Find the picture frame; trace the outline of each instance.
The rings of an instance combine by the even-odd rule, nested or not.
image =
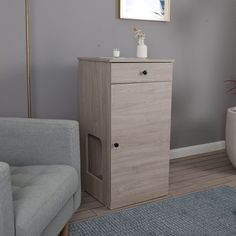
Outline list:
[[[157,21],[161,21],[165,22],[166,21],[170,21],[170,0],[120,0],[120,18],[123,19],[131,19],[142,20]]]

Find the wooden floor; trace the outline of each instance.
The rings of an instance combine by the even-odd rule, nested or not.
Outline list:
[[[162,199],[185,194],[198,191],[204,189],[212,187],[225,185],[229,186],[236,187],[236,171],[231,164],[228,159],[224,150],[212,153],[208,153],[203,155],[194,156],[172,160],[170,166],[170,180],[169,193],[167,196],[149,201],[150,202],[160,201]],[[71,219],[71,222],[79,221],[109,213],[120,210],[122,209],[110,210],[106,209],[102,204],[97,201],[87,193],[82,193],[82,202],[81,206]]]

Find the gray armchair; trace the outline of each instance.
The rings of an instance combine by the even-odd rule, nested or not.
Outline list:
[[[81,198],[80,173],[79,127],[77,121],[49,120],[10,118],[0,118],[0,236],[54,236],[58,235],[80,204]]]

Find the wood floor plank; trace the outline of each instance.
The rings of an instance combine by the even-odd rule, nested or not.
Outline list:
[[[213,163],[209,163],[206,165],[194,165],[193,167],[181,170],[181,173],[178,174],[179,171],[177,171],[171,167],[170,174],[170,178],[174,177],[179,176],[187,175],[193,173],[193,172],[196,173],[203,171],[208,171],[212,170],[216,168],[227,166],[231,166],[231,163],[227,160],[223,159],[225,160],[218,161]]]
[[[85,210],[87,211],[77,212],[75,213],[70,220],[69,224],[70,223],[81,221],[89,218],[95,217],[97,215],[91,210]]]
[[[170,190],[175,190],[180,189],[178,190],[185,188],[191,188],[191,186],[199,186],[204,185],[204,184],[209,182],[213,184],[220,179],[224,179],[223,180],[229,177],[235,177],[236,170],[228,170],[227,172],[223,172],[210,175],[208,175],[193,179],[184,181],[177,183],[170,184]]]
[[[220,166],[213,169],[201,170],[192,170],[192,173],[185,174],[178,176],[171,176],[170,179],[170,183],[174,185],[175,184],[181,182],[188,181],[188,182],[192,180],[195,181],[195,180],[198,181],[204,179],[203,177],[210,176],[215,176],[220,175],[223,173],[230,174],[230,175],[234,173],[229,170],[234,170],[232,166],[231,165],[227,165],[225,166]]]
[[[211,158],[207,157],[206,157],[203,159],[189,159],[189,162],[188,159],[179,161],[174,163],[173,164],[171,160],[170,163],[170,164],[172,168],[178,168],[182,167],[184,170],[186,166],[187,167],[190,166],[190,167],[195,165],[196,164],[200,163],[204,164],[209,162],[213,162],[224,159],[224,160],[229,158],[227,156],[226,154],[218,154]]]
[[[184,162],[184,164],[187,160],[187,162],[194,161],[194,160],[198,161],[206,159],[211,159],[216,157],[217,156],[224,155],[226,154],[225,150],[221,150],[217,151],[203,154],[199,154],[186,157],[181,158],[173,159],[169,162],[171,162],[171,164],[179,163],[180,162]]]
[[[218,162],[224,160],[228,160],[227,156],[222,154],[220,155],[216,155],[212,158],[207,157],[204,159],[199,160],[195,159],[190,159],[189,162],[187,158],[186,161],[176,162],[174,163],[170,162],[171,169],[173,169],[176,173],[178,169],[179,170],[184,170],[189,168],[193,168],[195,166],[201,166],[212,163]]]
[[[168,195],[172,197],[180,195],[183,195],[189,193],[196,192],[202,190],[211,188],[225,185],[226,186],[231,182],[230,179],[229,177],[229,180],[226,176],[226,178],[220,178],[213,181],[208,181],[201,183],[195,184],[190,186],[180,187],[182,188],[170,189]],[[236,177],[234,181],[235,183],[236,181]]]
[[[236,188],[236,180],[231,180],[233,181],[229,181],[226,185],[231,187]]]

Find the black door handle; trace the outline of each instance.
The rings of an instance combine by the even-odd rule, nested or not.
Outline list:
[[[145,69],[142,73],[143,75],[147,75],[148,73],[147,69],[146,71]]]

